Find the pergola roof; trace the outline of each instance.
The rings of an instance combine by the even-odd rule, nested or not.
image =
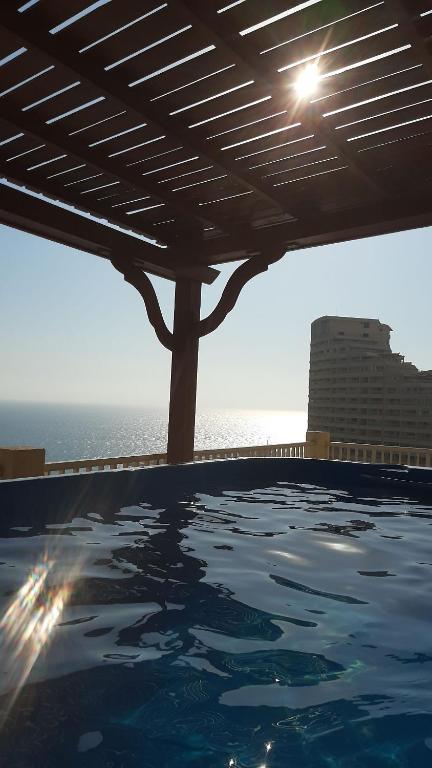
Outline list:
[[[0,220],[73,245],[73,238],[95,245],[87,250],[109,256],[112,250],[130,250],[130,256],[167,273],[257,255],[270,248],[289,249],[432,224],[432,56],[428,41],[432,28],[432,0],[265,0],[67,0],[3,0],[1,5],[0,118],[1,174],[11,181],[168,246],[164,250],[83,219],[43,203],[19,203],[19,193],[0,187]],[[294,83],[309,63],[317,63],[321,79],[315,96],[301,99]]]

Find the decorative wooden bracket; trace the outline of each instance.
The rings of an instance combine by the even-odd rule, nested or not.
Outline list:
[[[269,265],[278,261],[282,258],[286,251],[284,250],[275,256],[266,256],[262,255],[250,258],[239,266],[230,277],[223,291],[220,299],[217,305],[207,318],[200,320],[196,327],[196,332],[198,337],[202,337],[211,333],[219,327],[225,319],[229,312],[233,310],[244,286],[254,277],[263,272],[267,271]]]
[[[254,277],[268,269],[269,265],[280,260],[284,254],[285,249],[274,256],[266,256],[262,255],[250,258],[236,269],[228,280],[217,305],[207,318],[201,320],[192,327],[191,331],[194,338],[200,338],[211,333],[219,327],[236,304],[243,287]],[[134,265],[126,264],[117,259],[112,259],[113,266],[123,274],[125,280],[137,289],[144,301],[149,320],[155,331],[158,339],[168,350],[173,351],[174,343],[174,335],[166,326],[155,290],[147,274],[140,268]]]
[[[117,259],[113,259],[112,263],[115,268],[123,274],[125,280],[137,289],[144,301],[149,321],[153,327],[161,344],[171,351],[173,350],[173,335],[166,326],[155,290],[147,274],[138,267],[133,265],[125,264]]]

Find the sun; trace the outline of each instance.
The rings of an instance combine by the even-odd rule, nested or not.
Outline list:
[[[294,87],[297,93],[300,98],[306,98],[312,95],[317,91],[320,79],[319,70],[317,64],[309,64],[301,71],[294,83]]]

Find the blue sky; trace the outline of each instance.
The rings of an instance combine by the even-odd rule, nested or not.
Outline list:
[[[306,409],[310,323],[323,314],[377,317],[393,326],[392,347],[421,368],[432,368],[430,287],[432,283],[432,228],[291,253],[244,289],[237,306],[217,332],[201,340],[198,403],[199,410],[211,407],[282,409]],[[165,406],[168,402],[170,355],[155,338],[138,293],[128,285],[107,261],[4,227],[0,227],[0,321],[1,355],[0,399]],[[226,268],[213,286],[203,288],[203,315],[214,306],[232,267]],[[154,279],[167,322],[171,322],[174,287],[170,282]]]

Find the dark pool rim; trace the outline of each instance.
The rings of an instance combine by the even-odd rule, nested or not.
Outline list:
[[[198,494],[218,495],[226,491],[247,491],[276,485],[281,482],[313,485],[335,490],[343,490],[363,496],[383,496],[387,498],[408,498],[432,505],[432,469],[296,458],[240,458],[176,465],[163,465],[86,473],[0,481],[0,524],[17,518],[30,520],[47,516],[61,520],[76,514],[92,512],[113,512],[119,508],[147,502],[161,506]]]

